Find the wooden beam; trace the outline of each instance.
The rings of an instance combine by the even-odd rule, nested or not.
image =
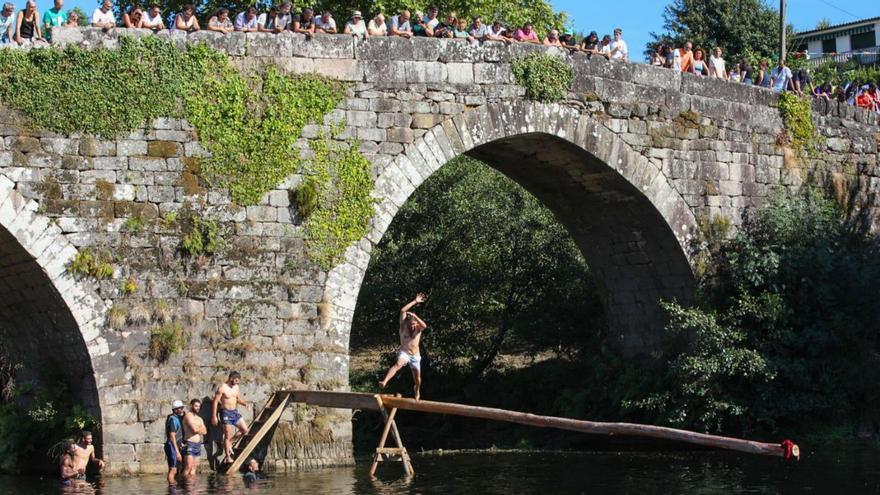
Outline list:
[[[291,402],[303,403],[317,406],[333,408],[371,410],[378,411],[381,409],[375,398],[375,394],[348,392],[335,392],[303,390],[294,390],[292,391],[282,391],[291,395]]]
[[[270,415],[260,426],[253,436],[226,470],[226,474],[230,474],[236,472],[241,466],[244,461],[256,447],[262,439],[271,429],[280,418],[289,400],[290,395],[284,392],[278,392],[271,397],[266,407],[269,407],[273,402],[273,398],[282,394],[281,399],[274,411]]]
[[[749,453],[776,456],[785,456],[785,450],[781,444],[766,443],[700,433],[665,427],[627,423],[608,423],[544,416],[485,407],[402,398],[389,395],[381,395],[381,400],[385,407],[397,409],[477,418],[508,422],[537,427],[546,427],[594,434],[638,436],[677,441],[704,446],[732,450]]]

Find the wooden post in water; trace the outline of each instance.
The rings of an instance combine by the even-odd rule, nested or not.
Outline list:
[[[370,475],[374,476],[379,462],[384,461],[383,456],[399,456],[404,466],[404,469],[407,475],[412,476],[414,472],[408,453],[402,442],[401,438],[394,419],[397,412],[397,408],[392,408],[389,414],[386,410],[382,397],[376,394],[375,399],[385,420],[385,425],[380,440],[373,457],[373,461],[370,470]],[[385,445],[390,431],[397,446],[396,448],[386,448]]]

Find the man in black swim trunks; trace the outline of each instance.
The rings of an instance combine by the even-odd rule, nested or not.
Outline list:
[[[195,398],[190,401],[190,411],[186,413],[183,419],[184,441],[182,448],[182,453],[184,457],[184,469],[183,473],[185,477],[195,476],[198,463],[200,459],[203,436],[208,433],[203,420],[199,415],[201,404],[199,399]]]

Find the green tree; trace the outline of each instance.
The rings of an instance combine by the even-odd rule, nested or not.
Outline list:
[[[731,62],[752,53],[768,56],[777,51],[779,18],[778,12],[766,4],[764,0],[675,0],[664,9],[664,33],[651,33],[653,40],[647,45],[650,52],[659,43],[670,43],[681,47],[685,41],[692,41],[695,47],[702,47],[707,50],[720,46],[725,52],[725,58]]]
[[[427,291],[430,299],[416,310],[430,325],[423,340],[434,371],[476,377],[491,367],[500,352],[513,349],[530,355],[548,349],[571,353],[592,346],[604,328],[603,310],[587,266],[567,232],[540,202],[511,180],[474,159],[460,158],[444,166],[413,195],[400,211],[380,244],[376,247],[359,298],[351,340],[353,348],[397,345],[397,311],[417,291]]]
[[[719,265],[713,282],[707,283],[700,306],[686,309],[670,303],[670,345],[666,359],[669,373],[647,398],[627,404],[656,413],[658,421],[710,431],[775,431],[783,427],[827,431],[836,424],[857,425],[880,420],[879,395],[874,385],[880,378],[880,308],[874,301],[880,288],[880,261],[876,239],[851,230],[843,221],[841,211],[818,191],[810,188],[793,198],[778,197],[723,248],[713,261]]]

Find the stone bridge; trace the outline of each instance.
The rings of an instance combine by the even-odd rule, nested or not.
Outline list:
[[[244,395],[259,405],[273,388],[348,389],[349,330],[370,253],[409,196],[442,165],[462,153],[481,159],[520,183],[550,207],[573,236],[596,275],[623,352],[635,356],[649,348],[664,319],[656,303],[661,298],[689,299],[695,282],[690,259],[700,217],[725,216],[736,226],[776,190],[794,191],[807,179],[828,187],[856,220],[878,229],[878,115],[833,102],[815,101],[813,119],[825,140],[818,158],[805,165],[778,139],[785,129],[772,92],[642,65],[610,63],[541,47],[490,43],[478,48],[463,42],[428,39],[373,38],[362,42],[346,36],[318,36],[198,33],[190,35],[159,33],[180,46],[203,41],[228,53],[241,68],[258,68],[270,62],[291,73],[316,73],[351,83],[344,101],[323,121],[305,128],[306,139],[341,122],[374,166],[376,209],[368,235],[348,248],[344,262],[328,271],[296,262],[304,246],[301,222],[288,193],[301,179],[293,175],[254,206],[236,206],[225,190],[190,191],[182,182],[186,158],[205,153],[187,122],[163,118],[118,140],[56,135],[33,128],[22,115],[0,106],[0,341],[23,366],[18,379],[45,377],[45,370],[60,370],[78,400],[102,419],[100,446],[113,474],[163,471],[163,421],[172,399],[209,396],[231,367],[244,373]],[[278,430],[267,455],[282,469],[351,462],[351,429],[349,412],[299,407]],[[175,234],[157,219],[181,208],[192,202],[219,218],[232,249],[183,274],[173,269]],[[510,60],[534,51],[556,52],[574,67],[576,77],[565,102],[547,105],[527,100],[512,76]],[[147,357],[150,329],[170,319],[186,325],[187,346],[161,364]],[[71,276],[65,268],[84,248],[105,248],[117,254],[112,278],[99,281]],[[57,30],[56,43],[114,47],[118,31]],[[132,215],[149,221],[143,231],[129,232],[123,226]],[[119,286],[128,276],[138,280],[138,290],[126,296]],[[240,337],[227,335],[233,317],[240,325]],[[110,315],[112,307],[126,308],[117,324]]]

